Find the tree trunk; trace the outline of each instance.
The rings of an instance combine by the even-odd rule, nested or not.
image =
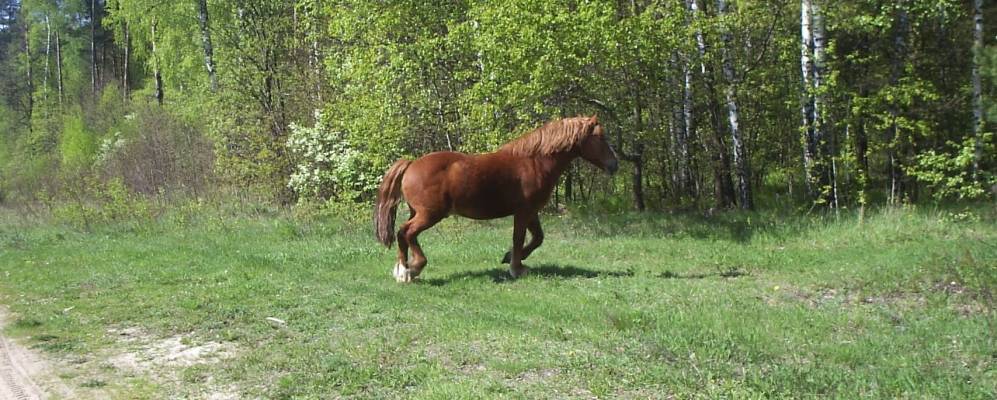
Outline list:
[[[637,137],[635,141],[633,153],[625,156],[634,164],[634,168],[632,178],[634,201],[634,208],[638,211],[643,211],[646,209],[643,190],[643,169],[644,153],[645,147],[640,138],[644,131],[644,126],[641,99],[637,88],[632,88],[634,101],[633,115],[635,123]]]
[[[92,93],[96,93],[97,89],[97,64],[96,45],[95,41],[96,37],[97,15],[97,4],[96,0],[91,0],[90,27],[90,31],[91,79],[91,87]]]
[[[207,4],[207,0],[198,0],[199,12],[199,19],[202,38],[202,42],[205,59],[205,65],[208,72],[210,83],[210,88],[212,92],[217,91],[218,84],[216,74],[216,69],[213,58],[213,49],[209,27],[209,16]]]
[[[801,109],[803,120],[803,152],[804,172],[806,188],[811,199],[815,199],[818,191],[816,187],[817,178],[815,173],[816,151],[816,144],[814,136],[814,126],[815,122],[814,107],[813,73],[813,44],[811,21],[811,14],[812,0],[801,0],[801,70],[803,83]]]
[[[823,85],[827,75],[825,59],[826,40],[823,17],[818,0],[801,0],[801,69],[804,86],[803,90],[804,162],[806,184],[811,200],[818,204],[835,207],[837,203],[836,196],[836,167],[830,147],[834,139],[830,137],[825,120],[825,99]]]
[[[853,150],[856,158],[857,170],[856,176],[858,197],[857,202],[859,206],[860,217],[864,216],[864,210],[868,200],[867,194],[869,179],[868,152],[868,138],[865,123],[865,118],[862,110],[858,110],[859,114],[853,116],[850,120],[854,121]],[[866,89],[862,87],[859,92],[860,97],[864,98],[868,95]],[[853,109],[849,102],[849,110]]]
[[[739,115],[736,96],[736,84],[734,76],[733,64],[729,53],[732,39],[729,29],[724,29],[721,35],[722,45],[721,49],[723,74],[726,81],[725,95],[728,111],[728,119],[731,132],[733,158],[737,180],[737,194],[740,207],[747,210],[753,209],[753,200],[750,177],[750,167],[746,147],[741,134],[739,123]],[[728,12],[726,0],[717,0],[718,14],[723,15]]]
[[[889,191],[888,202],[895,205],[899,202],[904,190],[903,186],[901,166],[897,156],[900,149],[899,128],[897,122],[899,115],[899,106],[894,102],[890,107],[889,111],[891,118],[891,123],[887,130],[887,138],[886,143],[889,173]],[[905,0],[897,4],[896,26],[894,32],[894,51],[891,68],[890,85],[895,88],[899,83],[907,53],[906,38],[909,23]]]
[[[45,17],[46,31],[45,67],[43,81],[43,97],[46,102],[48,98],[49,86],[50,67],[51,49],[51,27],[49,17],[46,13]]]
[[[56,63],[57,71],[58,97],[60,106],[63,104],[64,96],[62,55],[61,50],[61,38],[60,34],[57,30],[55,33],[56,55]]]
[[[972,52],[973,50],[973,60],[971,77],[972,83],[972,94],[974,149],[973,167],[972,172],[974,180],[978,180],[983,148],[982,142],[983,120],[982,95],[982,88],[980,75],[981,53],[983,46],[983,21],[982,6],[983,0],[974,0],[973,5],[974,20]]]
[[[634,154],[632,160],[634,164],[633,181],[634,206],[637,211],[642,212],[646,209],[643,190],[643,174],[644,144],[638,141],[635,146]]]
[[[692,74],[692,69],[690,65],[690,61],[688,59],[684,61],[683,70],[684,79],[683,98],[683,119],[684,121],[682,135],[680,135],[681,143],[679,143],[680,159],[680,177],[684,189],[686,193],[695,197],[693,190],[692,192],[691,154],[689,142],[695,134],[694,107],[694,94]]]
[[[159,105],[162,105],[164,97],[163,84],[159,61],[156,51],[156,27],[157,23],[153,22],[151,25],[151,34],[150,38],[151,42],[151,47],[154,69],[155,90],[154,95]]]
[[[813,69],[814,105],[813,109],[814,123],[814,144],[816,148],[816,170],[820,192],[820,200],[831,207],[837,207],[836,162],[835,164],[833,147],[836,139],[826,123],[826,100],[824,86],[828,75],[827,66],[825,61],[826,41],[824,15],[820,8],[820,0],[812,0],[811,4],[812,8],[813,50]]]
[[[573,188],[574,174],[574,169],[569,165],[565,174],[565,178],[564,193],[565,202],[569,204],[573,202],[574,198]]]
[[[127,21],[123,25],[124,42],[123,57],[122,82],[124,101],[128,101],[129,79],[129,70],[130,48],[130,34]]]
[[[34,105],[34,89],[32,71],[32,59],[30,39],[30,26],[26,22],[24,29],[24,38],[26,69],[26,76],[28,89],[27,106],[27,125],[29,132],[31,132],[33,123],[31,123]]]
[[[707,94],[709,101],[709,108],[714,129],[710,149],[704,139],[703,144],[705,152],[710,155],[714,179],[714,196],[716,208],[723,209],[730,208],[734,203],[734,191],[730,171],[730,162],[723,136],[723,125],[721,121],[721,107],[717,99],[712,67],[706,63],[706,43],[701,30],[695,31],[698,52],[700,59],[700,73],[707,87]],[[694,22],[699,18],[699,8],[698,0],[690,0],[689,7]]]

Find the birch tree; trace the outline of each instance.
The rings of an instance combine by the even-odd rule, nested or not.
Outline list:
[[[210,90],[213,92],[217,91],[218,85],[215,68],[216,70],[213,54],[214,53],[209,26],[209,13],[207,4],[207,0],[197,0],[198,4],[198,17],[201,33],[204,56],[204,62],[209,76]]]
[[[972,46],[973,60],[971,74],[972,98],[972,107],[973,115],[972,122],[974,141],[974,151],[973,168],[972,172],[974,180],[978,180],[980,164],[983,154],[982,134],[983,125],[982,87],[980,75],[980,66],[981,54],[983,47],[983,0],[973,0],[973,42]]]
[[[739,121],[739,114],[737,102],[737,92],[733,62],[730,49],[732,45],[732,37],[729,28],[722,28],[721,37],[722,71],[727,84],[725,88],[725,96],[728,113],[728,119],[731,136],[733,160],[737,179],[737,193],[739,206],[743,209],[754,209],[751,185],[751,173],[746,146],[743,139]],[[719,16],[723,17],[729,14],[727,0],[717,0],[717,11]]]
[[[706,140],[701,141],[704,151],[710,155],[713,173],[714,195],[715,207],[721,209],[731,208],[734,204],[734,187],[731,178],[731,164],[724,138],[724,126],[721,114],[721,106],[717,98],[717,93],[712,65],[707,62],[707,46],[702,29],[696,28],[694,32],[700,67],[699,73],[707,89],[705,95],[708,100],[713,129],[709,146]],[[689,0],[688,8],[694,25],[702,19],[702,9],[698,0]]]
[[[826,122],[825,105],[825,82],[827,74],[827,66],[825,58],[826,40],[824,25],[824,16],[820,7],[820,0],[801,0],[801,56],[800,60],[803,84],[802,97],[804,155],[803,153],[806,186],[812,200],[831,206],[836,206],[835,180],[832,157],[829,150],[829,130]]]

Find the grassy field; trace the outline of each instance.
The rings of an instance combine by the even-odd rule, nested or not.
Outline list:
[[[511,220],[480,222],[450,218],[421,237],[430,261],[420,283],[398,285],[390,275],[395,253],[375,243],[366,219],[352,224],[329,218],[305,219],[263,210],[251,216],[221,212],[175,212],[147,222],[136,221],[99,225],[87,231],[5,216],[0,223],[0,300],[15,317],[5,333],[65,363],[64,382],[117,397],[382,398],[918,398],[994,398],[997,394],[997,338],[993,295],[997,285],[997,214],[991,203],[962,211],[908,208],[869,212],[862,224],[855,216],[794,216],[775,213],[732,213],[709,217],[657,214],[545,216],[547,242],[527,261],[532,275],[512,281],[498,262],[511,242]],[[183,347],[217,349],[212,359],[156,363],[157,343],[178,339]],[[138,368],[121,367],[121,355],[131,354]]]

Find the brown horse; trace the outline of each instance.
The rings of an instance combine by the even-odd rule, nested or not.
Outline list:
[[[388,169],[380,185],[374,211],[374,228],[379,241],[389,248],[396,236],[398,241],[398,262],[392,272],[398,282],[410,282],[422,272],[427,260],[417,240],[419,233],[433,226],[448,215],[455,214],[476,219],[491,219],[514,215],[513,247],[503,261],[510,263],[510,273],[514,279],[528,272],[522,263],[544,240],[538,213],[547,202],[561,174],[575,158],[580,157],[612,174],[619,168],[616,155],[604,136],[603,128],[594,116],[569,118],[551,122],[504,145],[497,152],[474,155],[451,152],[435,152],[414,160],[398,160]],[[396,210],[403,194],[409,206],[411,216],[393,237]],[[526,229],[531,232],[531,241],[524,247]],[[407,256],[411,247],[412,257]]]

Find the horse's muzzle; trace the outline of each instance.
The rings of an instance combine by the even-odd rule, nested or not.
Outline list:
[[[618,161],[614,159],[606,165],[606,171],[611,175],[615,174],[618,170],[619,166]]]

